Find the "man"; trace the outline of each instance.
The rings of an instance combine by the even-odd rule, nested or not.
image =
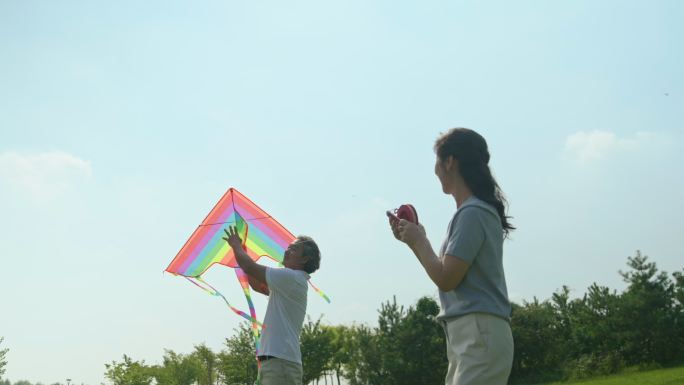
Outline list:
[[[254,290],[269,296],[259,348],[257,355],[260,365],[258,377],[261,385],[302,385],[303,374],[299,339],[306,312],[309,275],[320,267],[320,251],[313,239],[307,236],[299,236],[289,245],[284,254],[283,264],[285,268],[272,268],[261,265],[252,260],[242,248],[242,242],[236,228],[232,226],[225,230],[227,237],[223,237],[232,248],[239,265],[249,277],[250,284]]]

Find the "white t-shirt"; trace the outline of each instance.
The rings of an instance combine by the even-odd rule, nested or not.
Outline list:
[[[306,312],[308,287],[307,282],[310,276],[304,271],[285,268],[273,268],[267,267],[265,276],[269,290],[269,298],[266,312],[263,323],[264,327],[261,337],[258,355],[267,355],[276,357],[301,364],[301,355],[299,339]]]

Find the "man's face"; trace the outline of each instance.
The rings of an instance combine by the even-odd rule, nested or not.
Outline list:
[[[302,244],[295,239],[286,249],[284,254],[283,265],[288,268],[295,269],[301,269],[305,266],[303,265],[308,261],[308,257],[303,255],[303,251],[304,249]]]

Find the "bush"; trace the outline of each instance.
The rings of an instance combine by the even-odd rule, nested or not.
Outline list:
[[[595,354],[595,353],[583,355],[576,359],[569,362],[566,367],[565,377],[572,380],[612,374],[619,372],[624,368],[625,364],[624,360],[619,353],[611,352],[604,354]]]

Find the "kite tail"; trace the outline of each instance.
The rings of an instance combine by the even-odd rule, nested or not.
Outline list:
[[[248,275],[239,267],[235,267],[235,272],[239,282],[243,290],[249,308],[250,314],[253,320],[257,318],[255,309],[251,297]],[[236,228],[241,235],[242,245],[242,249],[247,253],[247,248],[246,243],[249,236],[249,226],[242,216],[239,213],[235,207],[233,201],[233,207],[235,211],[236,219]],[[260,343],[260,334],[256,323],[252,321],[252,328],[255,346],[255,354],[258,354]]]
[[[328,296],[324,293],[309,280],[310,281],[308,281],[310,285],[323,299],[329,303],[331,302]]]
[[[253,324],[257,324],[259,328],[264,326],[254,317],[252,317],[244,312],[232,306],[225,297],[212,286],[200,277],[193,277],[198,281],[207,286],[206,287],[199,284],[194,280],[190,277],[185,277],[186,279],[209,294],[213,296],[217,296],[222,298],[229,308],[234,312]]]
[[[251,296],[249,285],[248,277],[246,273],[240,268],[234,268],[235,272],[242,288],[249,307],[251,318],[256,321],[256,313],[254,305]],[[255,346],[255,350],[258,352],[260,344],[260,335],[259,330],[256,323],[252,321],[252,330],[254,338]]]

